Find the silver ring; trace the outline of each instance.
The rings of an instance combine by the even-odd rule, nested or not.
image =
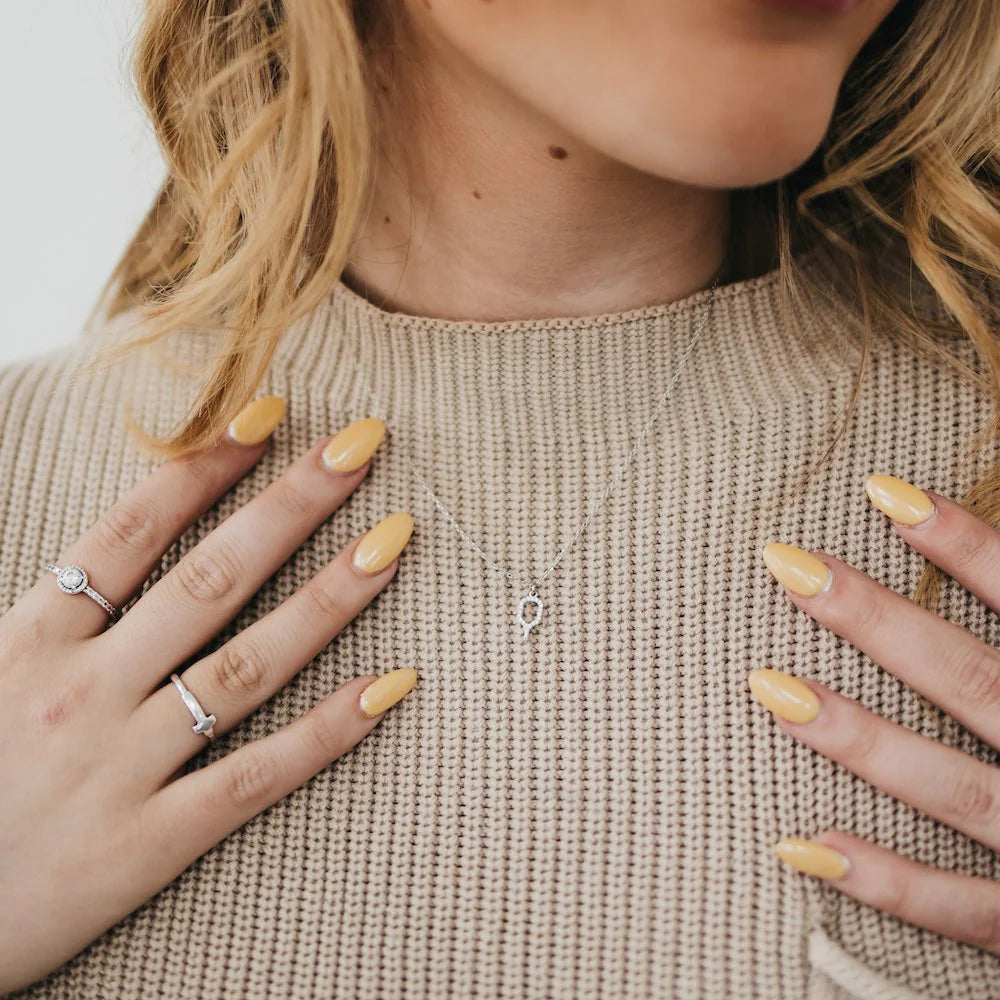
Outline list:
[[[105,598],[89,585],[89,579],[83,568],[77,565],[62,567],[47,563],[43,569],[56,575],[56,582],[61,592],[69,595],[84,594],[96,603],[114,620],[120,616],[120,612]]]
[[[206,714],[196,697],[184,684],[176,673],[172,673],[169,678],[177,688],[185,705],[191,713],[196,723],[192,728],[193,732],[205,735],[210,741],[214,736],[214,726],[217,720],[213,714]]]

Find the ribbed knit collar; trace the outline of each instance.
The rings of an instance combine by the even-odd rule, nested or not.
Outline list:
[[[292,327],[280,345],[275,363],[292,369],[319,391],[347,382],[381,380],[375,390],[383,397],[411,391],[402,382],[434,383],[452,365],[514,363],[529,389],[544,393],[548,357],[572,355],[575,378],[586,384],[601,383],[607,370],[622,364],[622,338],[628,338],[631,356],[653,356],[673,366],[689,343],[691,333],[706,311],[712,292],[707,288],[671,302],[600,315],[502,321],[480,321],[433,318],[387,311],[339,281],[319,307]],[[754,409],[843,382],[854,369],[854,353],[847,336],[823,329],[828,323],[804,330],[789,330],[781,315],[778,268],[757,276],[726,284],[716,290],[711,316],[686,367],[685,381],[703,387],[708,398]]]

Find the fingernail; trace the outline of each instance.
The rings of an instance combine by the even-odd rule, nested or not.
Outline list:
[[[323,449],[322,460],[326,468],[334,472],[349,473],[360,468],[368,461],[384,440],[386,428],[383,422],[376,418],[366,418],[353,423],[339,432]]]
[[[804,596],[815,596],[827,588],[833,576],[829,568],[815,556],[795,546],[782,543],[770,543],[762,550],[765,564],[779,582],[797,595]]]
[[[769,669],[755,669],[749,675],[748,681],[751,692],[760,704],[781,718],[794,723],[806,723],[813,720],[819,712],[820,702],[814,691],[798,678],[792,675]]]
[[[381,571],[395,559],[406,545],[412,533],[414,525],[413,519],[408,513],[400,512],[388,517],[375,526],[361,539],[356,548],[352,560],[352,565],[359,572],[371,575]]]
[[[865,489],[870,500],[879,509],[895,521],[911,526],[922,523],[936,510],[929,496],[917,487],[893,475],[873,474],[865,480]]]
[[[778,842],[774,848],[774,852],[782,861],[801,872],[829,880],[841,878],[850,870],[850,863],[847,857],[831,848],[809,840],[796,838],[787,838]]]
[[[401,668],[379,678],[366,687],[360,696],[359,703],[361,711],[367,718],[374,718],[397,703],[410,692],[416,683],[417,673],[414,668]]]
[[[256,400],[247,405],[231,422],[228,429],[228,437],[237,444],[246,445],[258,444],[268,438],[285,415],[286,407],[284,400],[276,396],[267,396]]]

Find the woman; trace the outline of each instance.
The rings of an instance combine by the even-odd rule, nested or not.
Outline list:
[[[150,5],[137,53],[138,78],[170,168],[160,195],[115,272],[93,331],[76,347],[2,373],[3,618],[0,622],[4,803],[2,987],[37,997],[1000,997],[1000,659],[993,610],[1000,610],[998,407],[1000,9],[989,0],[718,0],[556,2],[413,0],[403,3],[162,0]]]

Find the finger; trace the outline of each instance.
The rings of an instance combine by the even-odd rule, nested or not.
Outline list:
[[[1000,849],[1000,771],[957,750],[921,736],[891,722],[815,682],[771,670],[756,670],[749,675],[750,688],[757,700],[775,714],[784,729],[814,749],[841,764],[871,784],[994,849]]]
[[[929,494],[893,476],[869,476],[866,482],[866,490],[872,502],[892,519],[894,528],[908,544],[942,569],[994,610],[1000,612],[1000,533],[960,505],[938,494]]]
[[[390,581],[399,565],[397,560],[374,575],[356,571],[351,562],[357,539],[332,562],[280,606],[181,675],[182,683],[193,692],[205,711],[216,717],[215,733],[225,733],[271,697],[320,652]],[[165,684],[137,707],[129,722],[139,743],[156,748],[150,759],[153,780],[159,784],[205,745],[205,736],[192,731],[192,718],[172,683]]]
[[[265,441],[284,414],[284,403],[274,396],[254,401],[232,425],[242,432],[239,438],[228,436],[213,449],[165,463],[113,504],[83,536],[58,555],[56,565],[63,567],[78,565],[84,569],[93,588],[119,609],[136,593],[180,534],[254,465],[265,451]],[[48,631],[68,637],[84,637],[97,634],[109,624],[108,612],[83,594],[73,595],[71,601],[58,589],[55,577],[47,572],[24,598],[29,610],[44,615]]]
[[[156,831],[162,859],[170,869],[169,878],[264,809],[285,796],[362,740],[382,718],[383,713],[407,694],[416,682],[416,671],[406,667],[378,678],[357,678],[330,695],[303,716],[273,734],[238,749],[222,759],[171,782],[148,799],[143,816],[147,829]]]
[[[937,616],[887,588],[843,562],[825,554],[814,555],[792,546],[772,543],[764,549],[765,562],[799,608],[871,657],[992,745],[1000,747],[1000,653],[964,629]]]
[[[832,886],[864,904],[935,933],[964,942],[985,951],[1000,954],[1000,885],[986,880],[948,872],[922,865],[882,847],[838,831],[828,831],[814,841],[793,839],[782,841],[774,848],[779,857],[797,870],[823,878]]]
[[[186,660],[216,634],[276,570],[343,502],[362,481],[369,467],[367,462],[351,473],[331,470],[323,459],[324,443],[320,442],[298,459],[256,497],[230,517],[187,554],[137,602],[124,619],[102,639],[114,645],[114,652],[135,662],[137,651],[149,650],[144,662],[137,662],[127,686],[129,696],[144,697],[173,666]],[[148,636],[157,636],[155,644],[148,643]]]

